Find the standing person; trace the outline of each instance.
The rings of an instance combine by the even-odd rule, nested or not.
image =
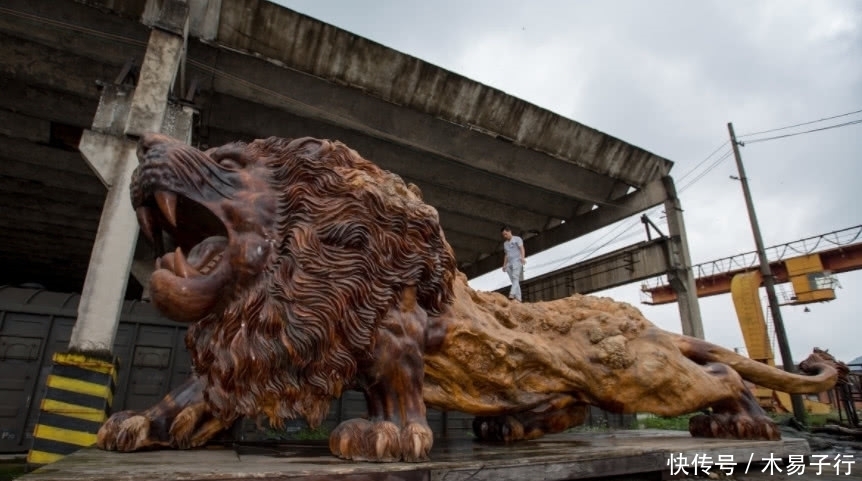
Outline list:
[[[522,298],[520,286],[520,280],[525,262],[525,251],[523,241],[521,237],[513,235],[510,227],[505,226],[500,230],[504,241],[503,245],[504,251],[503,271],[507,273],[512,284],[509,295],[509,299],[516,300],[520,302]]]

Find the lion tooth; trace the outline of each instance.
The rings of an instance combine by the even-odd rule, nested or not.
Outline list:
[[[172,227],[176,227],[177,223],[176,214],[177,197],[175,193],[167,191],[157,191],[154,195],[156,201],[162,213],[165,217]]]
[[[174,253],[174,273],[180,277],[187,278],[191,275],[200,275],[200,272],[188,263],[179,246]]]

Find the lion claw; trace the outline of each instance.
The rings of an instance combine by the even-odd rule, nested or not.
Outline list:
[[[188,449],[193,447],[192,439],[195,429],[200,417],[195,409],[189,408],[185,408],[175,418],[170,427],[169,433],[174,445],[180,449]]]
[[[428,460],[431,447],[433,443],[433,435],[429,427],[420,423],[409,423],[401,429],[391,421],[372,422],[364,419],[353,419],[341,423],[330,435],[329,444],[332,454],[340,458],[356,461],[387,462],[393,462],[401,460],[408,462],[418,462]]]
[[[716,413],[711,415],[704,414],[696,415],[689,420],[689,431],[692,436],[696,437],[730,439],[764,440],[781,440],[781,434],[773,420],[766,416],[753,416],[744,414]]]
[[[113,451],[122,451],[121,446],[125,446],[125,439],[124,437],[121,445],[121,440],[123,433],[123,424],[129,419],[137,415],[135,411],[122,411],[113,414],[100,428],[97,433],[97,438],[96,445],[101,449]]]
[[[473,430],[478,439],[482,441],[511,443],[525,439],[525,430],[522,423],[512,416],[477,416],[473,421]]]
[[[146,417],[139,415],[134,415],[125,420],[120,424],[116,439],[116,450],[122,452],[129,452],[134,451],[140,448],[143,441],[146,441],[150,426],[150,422]]]

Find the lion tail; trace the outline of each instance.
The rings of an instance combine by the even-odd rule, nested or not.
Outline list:
[[[792,394],[820,393],[832,389],[836,383],[839,373],[834,363],[813,355],[799,365],[805,374],[790,373],[783,370],[754,360],[727,349],[697,338],[675,334],[674,341],[677,346],[686,357],[697,363],[702,364],[714,362],[726,364],[740,374],[743,379],[767,388]]]

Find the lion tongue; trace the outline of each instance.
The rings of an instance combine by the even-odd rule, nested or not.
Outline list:
[[[192,248],[187,257],[188,263],[194,266],[199,270],[205,266],[219,254],[225,250],[228,244],[228,239],[223,236],[212,236],[207,238]]]

